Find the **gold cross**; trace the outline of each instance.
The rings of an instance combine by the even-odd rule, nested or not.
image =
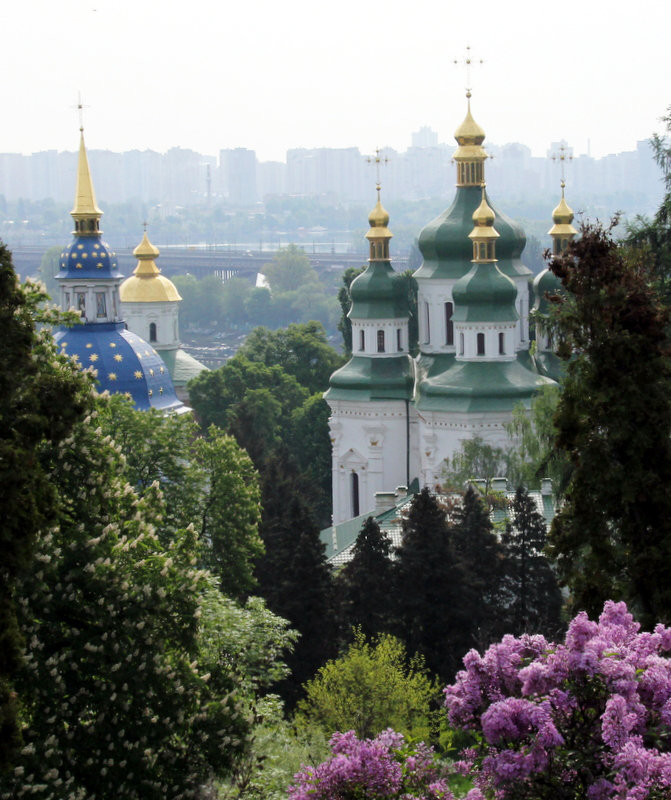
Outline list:
[[[385,165],[390,162],[387,156],[381,157],[380,154],[380,148],[378,147],[375,152],[375,157],[368,157],[366,161],[370,164],[376,164],[376,186],[378,193],[381,187],[380,176],[380,163]]]
[[[73,107],[78,110],[79,121],[80,127],[80,132],[83,132],[84,128],[83,117],[83,111],[85,108],[89,108],[89,106],[82,103],[81,92],[78,92],[78,101],[77,105]]]
[[[466,84],[467,97],[470,97],[471,91],[471,67],[474,63],[481,65],[485,62],[482,59],[478,60],[474,60],[471,54],[471,49],[469,44],[466,48],[466,55],[462,63],[466,69]],[[454,64],[457,65],[460,63],[458,59],[454,59]]]
[[[565,162],[573,160],[573,154],[569,155],[569,149],[567,144],[562,140],[558,148],[558,152],[552,153],[550,157],[554,161],[559,161],[561,168],[561,184],[563,189],[565,182]]]

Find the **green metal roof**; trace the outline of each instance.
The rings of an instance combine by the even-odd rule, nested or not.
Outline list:
[[[418,379],[416,383],[415,404],[419,410],[453,412],[487,412],[510,411],[519,403],[529,406],[533,396],[542,386],[555,383],[552,379],[536,374],[533,363],[527,354],[521,353],[514,361],[457,361],[454,354],[421,355],[418,364]]]
[[[193,378],[204,371],[208,371],[208,368],[192,356],[182,349],[161,350],[160,354],[169,371],[175,386],[185,386]]]
[[[547,314],[549,310],[549,303],[545,293],[553,294],[562,291],[562,284],[559,278],[550,270],[546,268],[536,276],[533,282],[534,299],[534,304],[533,308],[543,314]]]
[[[352,300],[352,306],[348,315],[350,319],[383,319],[408,318],[409,314],[407,296],[404,287],[389,261],[371,261],[363,273],[358,276],[351,284],[350,293]]]
[[[426,226],[420,233],[418,244],[425,261],[415,273],[415,278],[457,279],[466,274],[472,267],[472,244],[468,236],[473,228],[472,215],[481,203],[482,193],[480,186],[457,186],[455,199],[449,208]],[[511,278],[532,275],[522,263],[520,257],[526,243],[524,232],[520,226],[496,208],[486,195],[488,203],[496,215],[494,226],[500,236],[496,243],[496,252],[501,272]]]
[[[413,361],[408,353],[404,353],[396,356],[373,357],[367,356],[355,356],[345,365],[334,373],[330,379],[330,387],[323,397],[328,400],[359,400],[410,399],[413,393],[414,377]]]
[[[499,270],[496,263],[474,263],[470,271],[456,282],[453,288],[453,297],[455,305],[453,320],[464,322],[510,322],[518,319],[515,303],[517,295],[517,289],[513,281]]]

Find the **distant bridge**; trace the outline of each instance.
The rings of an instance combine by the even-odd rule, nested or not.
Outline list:
[[[208,248],[163,246],[157,265],[166,276],[189,273],[200,279],[212,273],[226,280],[232,277],[241,277],[253,282],[264,264],[272,260],[275,252],[230,249],[226,246]],[[343,271],[349,267],[362,267],[368,262],[362,254],[342,253],[312,253],[306,252],[311,264],[318,272]],[[22,277],[38,274],[40,263],[46,248],[39,246],[12,247],[14,267]],[[120,271],[126,275],[130,275],[134,269],[137,262],[130,248],[116,250]],[[395,258],[392,263],[398,272],[407,268],[407,258]]]

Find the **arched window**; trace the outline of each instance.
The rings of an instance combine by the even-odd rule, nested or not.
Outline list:
[[[359,338],[359,351],[364,351],[365,349],[365,332],[362,328],[360,331]]]
[[[377,330],[377,353],[385,353],[385,335],[384,330]]]
[[[464,355],[464,333],[462,332],[459,337],[459,355]]]
[[[157,328],[156,323],[152,322],[149,326],[149,341],[152,342],[156,342],[157,338]]]
[[[478,333],[476,338],[477,348],[477,356],[485,356],[485,333]]]
[[[498,336],[499,342],[499,354],[501,355],[505,355],[505,342],[504,333],[500,332]]]
[[[360,510],[359,487],[359,478],[357,473],[353,471],[351,474],[351,493],[352,515],[354,517],[359,516]]]
[[[454,334],[452,318],[453,312],[453,304],[449,302],[444,303],[445,313],[445,345],[454,345]]]
[[[397,328],[397,350],[400,352],[404,351],[403,350],[402,335],[402,330],[401,328]]]

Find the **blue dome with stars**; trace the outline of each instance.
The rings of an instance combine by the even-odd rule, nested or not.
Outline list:
[[[138,336],[125,329],[124,322],[77,325],[57,331],[54,337],[62,352],[76,361],[82,369],[91,368],[96,370],[100,392],[106,391],[124,394],[134,401],[136,408],[146,410],[153,407],[165,411],[187,411],[186,407],[177,397],[167,368],[155,349]]]
[[[85,278],[110,279],[123,277],[118,268],[116,255],[101,238],[88,236],[75,236],[73,242],[61,252],[59,265],[60,269],[58,276],[60,278],[81,279]]]

